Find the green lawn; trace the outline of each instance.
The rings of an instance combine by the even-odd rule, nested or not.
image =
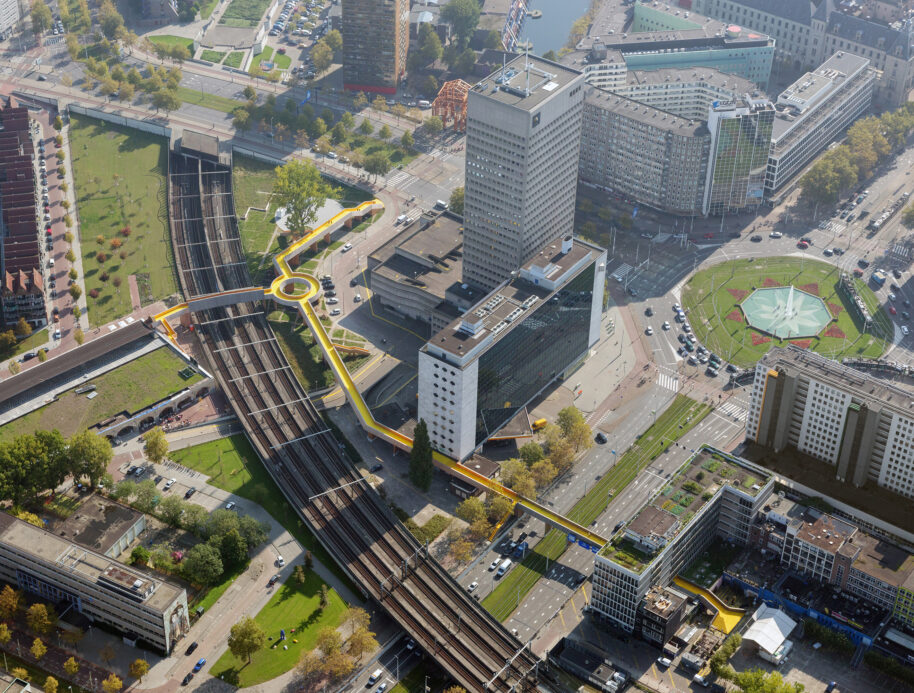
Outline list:
[[[197,598],[191,601],[189,606],[192,611],[201,607],[205,610],[210,609],[235,581],[237,577],[247,570],[249,564],[245,564],[230,572],[223,573],[221,580],[218,584],[213,585],[205,591],[198,594]]]
[[[71,119],[70,144],[78,205],[81,245],[90,325],[101,325],[132,311],[128,280],[130,274],[136,275],[143,306],[178,292],[169,236],[166,205],[167,141],[149,134],[74,115]],[[123,244],[120,250],[112,251],[109,245],[114,238]],[[96,254],[101,249],[108,255],[104,263],[98,262]],[[127,226],[132,230],[128,238],[121,236],[119,230]],[[96,299],[89,296],[94,288],[100,293]],[[120,287],[113,286],[115,277],[122,283]],[[96,243],[97,236],[102,238],[102,246]]]
[[[90,400],[84,394],[76,395],[72,390],[64,393],[54,402],[14,420],[0,427],[0,438],[4,439],[38,430],[60,430],[63,435],[68,436],[121,412],[133,413],[187,387],[203,377],[197,373],[185,381],[178,373],[187,366],[169,347],[163,347],[84,383],[80,383],[80,387],[91,384],[96,385],[97,396]]]
[[[439,669],[426,660],[417,665],[396,684],[390,689],[390,693],[424,693],[427,677],[428,691],[434,691],[443,690],[444,685],[448,682],[448,677]]]
[[[207,19],[211,16],[213,11],[218,3],[218,0],[205,0],[205,3],[201,5],[200,10],[199,10],[201,19]]]
[[[359,133],[357,128],[354,132],[350,132],[344,141],[338,144],[334,144],[334,150],[358,151],[363,157],[379,152],[386,154],[393,166],[406,165],[416,157],[415,150],[406,150],[400,146],[398,139],[390,140],[382,140],[377,137],[377,130],[373,136],[366,136]]]
[[[251,63],[249,70],[252,74],[257,71],[260,67],[261,62],[266,62],[273,61],[276,69],[283,70],[287,70],[291,65],[291,57],[287,55],[278,53],[274,53],[274,49],[270,46],[265,46],[261,53],[254,57]]]
[[[7,359],[19,355],[36,348],[45,345],[48,341],[48,328],[43,328],[34,332],[28,337],[16,343],[11,350],[0,355],[0,359]]]
[[[257,503],[297,539],[296,540],[356,592],[358,591],[330,556],[317,541],[296,512],[289,504],[263,466],[256,453],[244,435],[240,434],[171,452],[169,457],[180,464],[209,476],[208,483]]]
[[[264,12],[270,3],[270,0],[232,0],[220,19],[220,23],[232,27],[254,27],[258,25]]]
[[[336,382],[332,371],[323,359],[323,355],[310,330],[297,317],[293,320],[288,319],[288,315],[281,312],[273,312],[270,317],[270,325],[296,376],[306,391],[328,387]],[[343,354],[343,360],[351,372],[356,372],[370,357]],[[284,319],[279,319],[281,315]]]
[[[177,45],[184,45],[190,53],[193,54],[193,40],[188,38],[171,35],[159,35],[157,36],[150,36],[149,39],[155,45],[163,47],[169,47]]]
[[[572,508],[566,517],[586,527],[601,515],[613,498],[619,497],[624,488],[667,447],[694,427],[711,411],[711,407],[697,402],[683,395],[678,395],[670,406],[619,459],[617,463]],[[555,562],[565,552],[567,541],[564,533],[553,528],[510,573],[501,580],[495,590],[482,600],[482,605],[499,621],[506,620],[524,597],[536,584],[546,571],[546,566]]]
[[[683,288],[682,303],[698,341],[725,359],[743,367],[753,366],[772,346],[785,346],[789,341],[767,336],[749,327],[742,320],[739,303],[756,288],[774,283],[802,288],[817,295],[825,301],[831,313],[838,316],[818,336],[811,339],[809,348],[830,358],[854,357],[877,358],[884,352],[886,345],[883,340],[868,334],[862,334],[843,299],[835,291],[841,271],[832,265],[820,261],[789,257],[724,262],[697,273]],[[872,291],[862,282],[857,282],[858,289],[879,324],[887,326],[888,319]],[[825,336],[830,329],[833,336]],[[791,340],[803,344],[804,340]]]
[[[201,52],[201,59],[215,63],[220,63],[226,55],[227,53],[208,49]],[[219,0],[211,0],[213,7],[217,1]]]
[[[303,585],[292,579],[277,586],[276,592],[262,610],[254,618],[270,639],[265,648],[254,655],[250,664],[236,659],[228,650],[213,666],[210,673],[240,687],[251,686],[268,681],[294,668],[303,652],[314,648],[319,631],[326,627],[337,628],[340,624],[347,605],[332,588],[329,594],[328,606],[324,610],[319,609],[321,578],[312,571]],[[286,642],[279,642],[280,632],[284,628],[286,635]]]
[[[192,89],[184,87],[178,87],[176,94],[183,102],[198,105],[207,108],[225,113],[230,113],[242,103],[233,99]]]
[[[227,56],[223,62],[224,65],[229,67],[236,68],[240,68],[243,61],[245,55],[244,51],[233,51]]]

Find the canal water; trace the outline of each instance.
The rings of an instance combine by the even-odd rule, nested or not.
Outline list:
[[[586,13],[590,5],[590,0],[529,0],[528,7],[529,12],[535,9],[542,11],[543,15],[541,19],[526,18],[521,38],[532,42],[532,52],[540,56],[550,50],[558,51],[565,45],[571,28],[576,20]]]

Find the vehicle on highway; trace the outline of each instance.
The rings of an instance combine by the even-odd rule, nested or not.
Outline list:
[[[869,267],[870,266],[870,262],[866,260],[861,258],[862,259],[859,259],[857,263],[860,268],[865,269]]]
[[[502,577],[510,568],[512,564],[511,559],[505,559],[500,565],[496,573],[496,577]]]
[[[204,658],[200,658],[197,662],[194,667],[193,671],[194,673],[199,672],[206,663],[207,660]]]
[[[605,444],[608,440],[606,436],[603,432],[598,432],[595,437],[595,441],[600,444]]]
[[[726,367],[727,372],[733,373],[737,372],[738,368],[733,364],[728,364]]]
[[[368,685],[370,686],[377,682],[381,677],[383,675],[383,671],[380,669],[376,669],[369,677],[368,681]]]
[[[191,681],[194,677],[194,673],[188,673],[184,678],[182,681],[182,686],[187,686]]]
[[[688,364],[694,366],[698,365],[698,359],[694,356],[696,355],[690,355],[687,360]]]
[[[649,317],[653,316],[654,314],[653,308],[649,305],[645,310],[645,315]]]
[[[893,293],[889,293],[888,296],[889,300],[894,302],[896,299],[896,295]]]
[[[357,303],[361,302],[362,298],[360,294],[359,295],[358,293],[353,296],[353,300],[356,304]]]
[[[380,684],[376,690],[376,693],[384,693],[388,686],[387,682]]]
[[[185,652],[185,655],[188,656],[194,652],[197,648],[198,646],[198,642],[194,640],[188,647]]]
[[[893,277],[896,279],[901,279],[903,275],[902,276],[902,272],[897,268],[892,270]]]
[[[895,307],[894,306],[890,306],[889,309],[890,314],[892,315],[896,315],[897,313],[897,311]]]

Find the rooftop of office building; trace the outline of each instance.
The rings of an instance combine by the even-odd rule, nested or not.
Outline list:
[[[0,513],[0,544],[8,546],[28,560],[46,564],[57,569],[79,574],[85,582],[95,583],[111,591],[113,596],[141,603],[147,608],[157,611],[164,611],[178,598],[183,590],[175,584],[155,578],[137,570],[5,513]]]
[[[714,45],[719,47],[752,44],[764,45],[773,41],[765,34],[719,21],[676,6],[671,2],[632,3],[625,0],[607,0],[601,6],[591,25],[587,36],[576,45],[576,50],[589,50],[598,44],[610,49],[617,48],[624,52],[644,50],[661,50],[679,45],[697,47],[701,45]]]
[[[672,589],[654,585],[649,590],[643,600],[645,610],[662,618],[668,618],[671,614],[675,613],[686,600],[684,595]]]
[[[471,91],[504,104],[529,111],[538,107],[553,94],[570,83],[581,74],[578,70],[533,55],[521,54],[505,63],[505,65],[474,85]]]
[[[491,292],[429,340],[424,350],[444,352],[463,360],[484,344],[488,347],[500,340],[522,321],[526,311],[534,310],[545,302],[551,300],[588,260],[592,262],[603,253],[602,249],[578,239],[566,243],[557,238],[521,267],[516,276]]]
[[[602,89],[592,87],[587,90],[585,97],[585,102],[669,132],[676,135],[687,137],[695,137],[709,133],[704,120],[690,120]]]
[[[624,536],[628,527],[639,528],[642,516],[654,517],[661,511],[678,519],[678,525],[667,538],[670,543],[687,527],[703,507],[725,486],[729,486],[751,497],[755,497],[772,477],[762,469],[712,448],[702,447],[689,459],[658,493],[645,504],[626,528],[601,550],[601,555],[634,572],[641,573],[660,553],[649,554],[637,549],[631,541]]]
[[[75,512],[55,527],[55,534],[63,538],[69,537],[77,543],[101,553],[105,553],[142,517],[142,513],[108,499],[98,494],[93,494],[79,506]]]
[[[626,85],[631,86],[635,85],[682,84],[698,84],[728,90],[736,94],[740,94],[757,92],[758,88],[752,81],[735,74],[726,73],[714,68],[696,67],[687,67],[683,68],[661,68],[654,70],[629,70],[626,75]]]
[[[853,563],[853,567],[888,584],[914,591],[914,555],[895,545],[860,531],[853,536],[853,544],[860,550]]]
[[[815,113],[817,108],[835,92],[866,69],[869,64],[869,59],[840,50],[815,70],[804,74],[778,96],[775,106],[777,113],[772,132],[772,137],[775,142],[792,131],[800,127],[802,123]]]
[[[463,224],[459,217],[446,212],[438,215],[425,215],[410,223],[395,237],[371,254],[370,259],[379,264],[371,271],[398,283],[423,289],[443,299],[446,291],[461,281],[462,267]]]
[[[868,403],[874,408],[887,407],[909,419],[914,418],[914,390],[878,379],[866,373],[807,350],[790,345],[786,347],[775,347],[763,356],[758,363],[770,369],[780,366],[798,368],[822,383],[853,395],[855,399]]]

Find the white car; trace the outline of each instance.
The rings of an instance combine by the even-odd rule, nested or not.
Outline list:
[[[356,303],[361,302],[362,298],[360,294],[355,294],[353,298],[353,301]]]
[[[681,307],[680,304],[676,303],[674,303],[673,306],[673,311],[674,313],[678,313],[681,311]]]
[[[657,663],[662,666],[665,667],[670,667],[672,663],[670,659],[666,657],[661,657],[657,659]]]
[[[170,478],[166,483],[164,486],[164,489],[167,490],[171,488],[176,482],[176,478]]]
[[[285,561],[283,557],[281,555],[277,557],[276,561],[276,565],[280,567],[282,567],[285,565]]]
[[[338,303],[338,299],[336,298],[331,297],[326,299],[326,303],[329,305],[334,305]]]
[[[646,335],[650,336],[653,335],[653,328],[650,326],[648,326],[645,331]]]
[[[909,328],[906,326],[902,325],[901,328],[903,335],[907,336],[909,333]]]
[[[499,558],[492,561],[493,562],[489,565],[488,569],[490,572],[495,570],[498,566],[500,562]]]
[[[478,586],[478,581],[474,581],[468,586],[467,590],[470,594],[471,593],[476,590]]]
[[[225,509],[227,510],[231,510],[235,508],[237,504],[233,501],[231,501],[226,504]]]
[[[896,299],[896,297],[894,293],[889,293],[888,296],[889,300],[894,302]]]
[[[669,330],[671,327],[669,322],[668,321],[664,321],[662,325],[662,329],[665,330]]]
[[[346,244],[342,246],[342,252],[347,252],[352,249],[352,244],[347,242]]]
[[[770,239],[771,238],[775,238],[773,239],[781,238],[783,235],[783,233],[778,231],[774,231],[769,234]]]
[[[337,316],[341,314],[341,310],[337,308],[330,311],[330,315],[333,316]]]

